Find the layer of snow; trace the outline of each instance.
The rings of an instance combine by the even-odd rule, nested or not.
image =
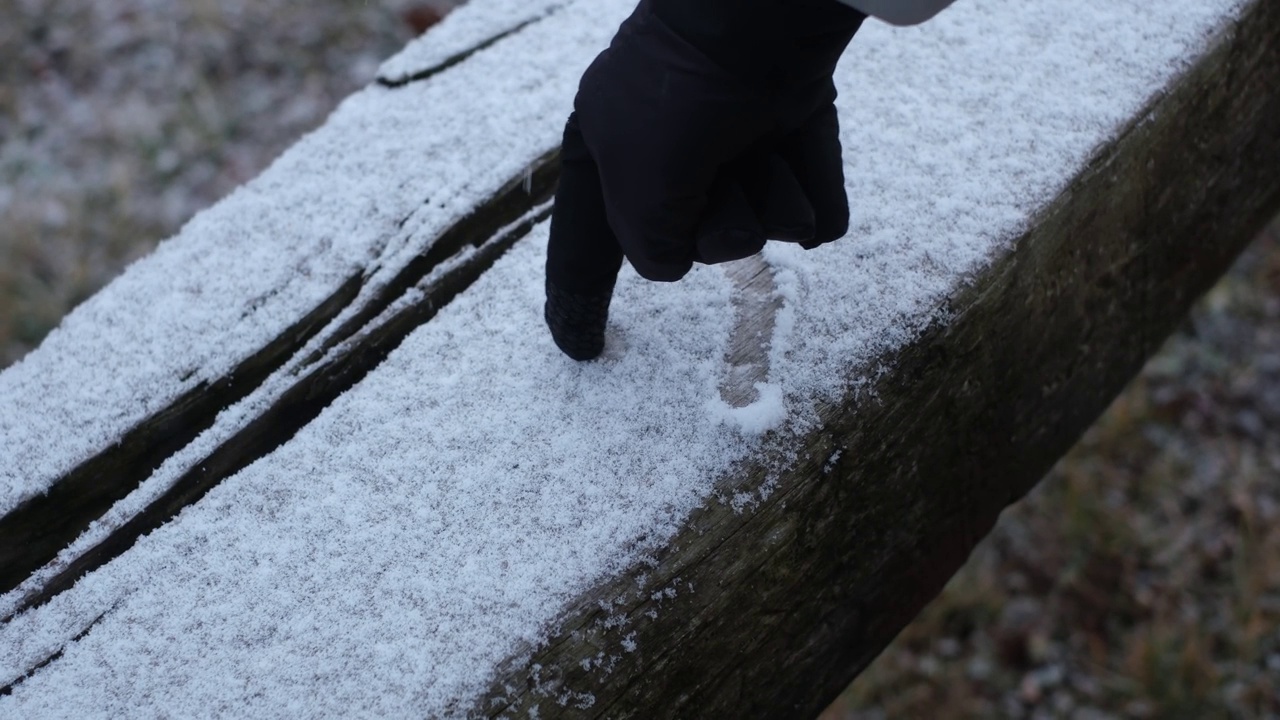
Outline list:
[[[0,628],[0,681],[7,681],[106,615],[59,659],[0,699],[1,716],[213,715],[432,716],[463,712],[487,686],[496,663],[543,636],[565,602],[664,543],[737,463],[761,449],[763,426],[799,433],[816,420],[816,405],[871,380],[875,356],[911,340],[964,281],[1001,254],[1102,143],[1133,117],[1243,4],[1243,0],[1041,0],[964,0],[926,26],[902,31],[869,23],[840,65],[840,104],[854,222],[848,239],[808,253],[784,244],[765,250],[787,303],[779,318],[762,402],[750,417],[734,418],[717,402],[731,312],[731,284],[717,268],[699,268],[677,286],[646,284],[627,269],[619,283],[605,361],[581,365],[563,358],[546,337],[540,318],[544,225],[289,443],[218,487],[204,500],[54,601]],[[625,0],[581,0],[417,88],[357,95],[331,123],[365,151],[343,161],[309,156],[343,147],[330,127],[311,137],[226,205],[263,214],[246,218],[215,208],[80,311],[42,350],[0,378],[4,445],[24,454],[12,467],[57,467],[84,447],[43,443],[72,427],[107,438],[123,425],[108,411],[46,422],[44,436],[12,434],[38,407],[10,400],[38,387],[70,413],[117,369],[129,378],[109,400],[135,410],[134,396],[184,370],[228,367],[228,341],[252,347],[289,316],[379,253],[393,266],[557,137],[578,73],[627,10]],[[377,231],[427,196],[433,201],[394,243],[379,244]],[[157,304],[156,329],[124,324]],[[261,298],[262,309],[231,323],[248,298]],[[130,374],[139,357],[157,367]],[[271,283],[244,277],[260,266]]]

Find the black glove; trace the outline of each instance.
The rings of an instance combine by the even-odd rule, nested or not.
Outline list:
[[[561,312],[564,297],[592,310],[581,317],[604,318],[623,252],[641,276],[656,281],[678,281],[696,262],[717,263],[756,254],[768,238],[798,242],[810,248],[843,236],[849,217],[832,77],[835,64],[866,16],[833,0],[643,0],[584,74],[564,136],[561,179],[552,220],[547,269],[548,287],[562,300],[548,304],[547,319],[559,346],[575,358],[603,347],[603,321],[589,329],[553,319],[579,315]]]
[[[849,223],[831,75],[837,60],[866,16],[833,0],[644,0],[584,75],[565,136],[564,176],[553,223],[551,261],[558,271],[557,244],[571,248],[615,240],[639,273],[648,279],[670,281],[680,279],[695,261],[718,262],[757,253],[767,237],[813,246],[842,237]],[[566,211],[587,217],[566,219]],[[587,206],[603,202],[603,210]]]

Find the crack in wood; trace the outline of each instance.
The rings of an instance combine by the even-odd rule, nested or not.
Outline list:
[[[70,588],[79,578],[128,550],[143,535],[157,528],[225,479],[290,439],[341,394],[374,369],[406,337],[468,287],[510,247],[550,214],[548,205],[558,177],[558,149],[546,153],[465,218],[444,232],[427,252],[410,262],[378,295],[301,366],[310,370],[274,403],[176,481],[168,491],[84,553],[70,561],[47,580],[26,592],[2,623]],[[189,425],[188,432],[165,436],[159,430],[171,426],[148,420],[139,434],[156,444],[146,462],[121,468],[117,464],[80,470],[75,486],[58,484],[47,494],[3,518],[4,550],[10,557],[3,576],[12,591],[32,572],[47,564],[97,518],[141,483],[159,463],[212,424],[218,412],[265,381],[269,372],[233,376],[240,394],[230,401],[223,393],[210,400],[198,396],[193,410],[181,416]],[[378,316],[444,262],[464,253],[471,253],[424,289],[424,298],[382,319]],[[83,512],[67,514],[67,506],[77,506],[72,490],[82,488],[93,496]],[[361,287],[359,276],[346,284],[341,297],[349,303]],[[343,305],[326,303],[325,319],[331,319]],[[54,536],[46,526],[61,522],[62,531]],[[289,356],[281,354],[271,371],[280,368]],[[296,354],[301,342],[289,345]],[[157,417],[167,417],[171,409],[164,410]],[[24,539],[44,540],[24,545]],[[309,316],[318,330],[321,323]]]
[[[405,76],[397,78],[378,77],[376,83],[388,88],[399,88],[409,84],[424,81],[468,59],[475,54],[491,47],[505,39],[514,35],[534,24],[542,21],[553,15],[563,8],[563,5],[555,5],[550,7],[541,15],[524,21],[506,30],[500,32],[472,47],[452,55],[436,64]]]
[[[390,280],[355,314],[327,338],[323,344],[304,361],[304,365],[312,365],[331,350],[352,337],[435,268],[467,247],[477,247],[553,194],[559,175],[559,148],[554,148],[535,160],[527,170],[506,183],[487,201],[442,233],[426,252],[414,258]]]
[[[27,499],[0,519],[0,595],[15,589],[30,574],[45,565],[111,507],[141,484],[164,460],[189,443],[212,425],[219,411],[243,399],[281,367],[357,296],[362,283],[359,275],[352,276],[318,306],[270,343],[214,382],[198,384],[124,434],[117,442],[88,459],[54,482],[44,494]]]
[[[115,609],[114,605],[98,615],[81,631],[56,651],[31,667],[5,685],[0,686],[0,697],[10,695],[17,686],[34,676],[39,671],[55,662],[62,657],[67,647],[83,639],[102,620]]]

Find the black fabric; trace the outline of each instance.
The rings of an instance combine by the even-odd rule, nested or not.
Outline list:
[[[612,287],[623,260],[623,252],[617,242],[606,217],[601,185],[595,163],[585,145],[575,117],[571,116],[566,124],[561,150],[561,173],[551,219],[551,241],[548,246],[547,275],[557,287],[569,292],[584,294],[595,294]]]
[[[545,290],[544,319],[557,346],[572,359],[580,361],[592,360],[602,354],[605,344],[605,332],[612,293],[612,288],[593,294],[580,294],[563,290],[547,280]]]
[[[842,52],[866,16],[846,5],[830,0],[651,0],[654,15],[713,62],[740,77],[756,88],[775,93],[804,89],[829,78]]]
[[[561,179],[553,215],[547,262],[548,282],[567,292],[592,295],[612,286],[624,254],[641,276],[654,281],[678,281],[696,262],[717,263],[753,255],[771,238],[813,247],[843,236],[849,220],[831,75],[837,60],[866,16],[831,0],[643,0],[583,76],[564,138]]]

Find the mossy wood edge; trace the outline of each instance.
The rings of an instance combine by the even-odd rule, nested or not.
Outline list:
[[[1256,0],[1214,40],[1211,49],[1125,128],[1036,220],[1017,246],[952,299],[948,323],[932,328],[913,344],[883,361],[894,370],[878,382],[876,401],[848,401],[824,409],[825,426],[803,439],[802,460],[785,472],[766,501],[738,515],[720,501],[708,503],[653,560],[580,597],[561,615],[551,640],[508,661],[470,715],[496,717],[735,718],[816,716],[934,598],[1006,507],[1030,490],[1111,401],[1280,206],[1280,25],[1280,2]],[[768,458],[721,482],[726,492],[758,490],[770,475]]]

